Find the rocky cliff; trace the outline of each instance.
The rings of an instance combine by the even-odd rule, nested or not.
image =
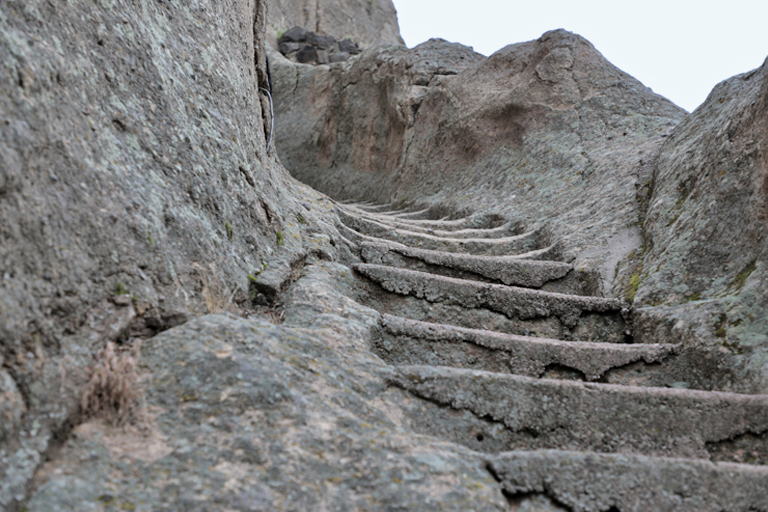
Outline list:
[[[400,45],[393,6],[382,0],[306,3],[235,0],[176,4],[109,0],[67,2],[0,1],[0,432],[0,510],[579,510],[768,510],[768,479],[765,268],[768,66],[720,84],[701,108],[689,115],[607,62],[591,44],[573,33],[554,31],[486,58],[459,44],[433,40],[410,50]],[[296,64],[268,46],[273,35],[293,26],[370,45],[364,52],[332,65]],[[277,131],[271,147],[266,65],[267,53],[273,68]],[[342,204],[332,198],[393,204]]]
[[[315,67],[296,65],[274,56],[277,140],[283,161],[295,176],[319,190],[339,198],[358,198],[402,204],[439,205],[446,212],[492,209],[531,227],[544,224],[562,243],[565,258],[576,259],[578,266],[600,271],[607,294],[615,283],[617,261],[640,245],[640,198],[658,149],[670,130],[685,117],[685,112],[610,64],[591,44],[579,36],[561,30],[544,34],[539,40],[506,47],[487,59],[460,45],[434,39],[411,50],[401,47],[380,48],[366,52],[346,65]]]
[[[318,227],[321,196],[294,181],[277,162],[274,150],[266,151],[270,125],[268,101],[258,88],[266,86],[265,47],[266,5],[257,0],[182,4],[121,2],[0,2],[0,90],[0,341],[0,418],[0,510],[19,499],[43,457],[77,421],[87,366],[107,341],[150,335],[203,313],[237,309],[249,300],[249,275],[294,257]]]
[[[392,0],[278,0],[269,3],[268,14],[267,40],[276,50],[277,40],[281,34],[296,25],[323,35],[331,35],[339,39],[350,38],[367,46],[386,44],[402,44],[397,18],[397,14]]]

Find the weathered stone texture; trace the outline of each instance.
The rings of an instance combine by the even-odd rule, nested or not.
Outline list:
[[[76,417],[85,367],[106,340],[128,337],[134,316],[146,317],[150,331],[174,325],[174,311],[207,312],[203,291],[219,290],[215,302],[248,300],[248,275],[259,271],[279,253],[297,250],[320,218],[319,195],[294,181],[265,149],[269,122],[268,103],[257,87],[266,83],[264,46],[265,4],[259,0],[184,3],[115,1],[63,2],[0,1],[0,268],[0,347],[3,425],[0,434],[0,510],[18,499],[50,443]],[[136,298],[118,306],[106,300],[119,286]],[[277,246],[276,231],[282,231],[285,247]],[[300,211],[308,224],[298,224],[295,213]]]
[[[277,48],[278,35],[289,30],[296,25],[318,33],[333,35],[341,39],[350,38],[367,46],[386,44],[404,44],[399,32],[396,10],[392,0],[324,0],[319,2],[315,0],[276,0],[269,3],[268,16],[267,40],[273,48]]]
[[[761,68],[732,78],[719,84],[704,103],[674,130],[662,148],[650,183],[652,191],[644,229],[646,251],[636,275],[639,336],[645,339],[683,339],[687,343],[714,346],[749,362],[749,372],[741,377],[746,381],[757,379],[763,392],[768,389],[768,272],[766,265],[768,246],[768,66],[767,61]]]
[[[446,212],[492,209],[531,227],[547,222],[556,237],[565,240],[566,260],[575,261],[574,266],[601,271],[605,294],[611,291],[618,261],[640,245],[638,222],[641,210],[635,192],[648,161],[652,161],[667,131],[684,118],[685,112],[610,64],[589,42],[574,34],[560,30],[547,33],[535,41],[508,46],[487,59],[462,46],[435,39],[410,50],[394,47],[367,50],[348,66],[331,69],[303,67],[276,60],[277,141],[285,164],[297,178],[339,198],[357,198],[401,204],[439,205]]]

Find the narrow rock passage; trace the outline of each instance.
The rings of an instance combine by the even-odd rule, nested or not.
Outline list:
[[[380,204],[338,204],[339,231],[361,261],[353,266],[360,276],[362,290],[355,299],[381,312],[372,349],[392,366],[388,383],[424,400],[411,406],[411,423],[415,431],[450,439],[487,454],[487,466],[513,504],[516,496],[539,493],[574,511],[629,510],[768,510],[768,395],[731,394],[723,384],[733,378],[718,367],[712,354],[674,344],[633,344],[630,306],[618,299],[596,296],[594,277],[558,259],[558,245],[544,229],[525,230],[494,216],[472,216],[460,219],[430,219],[430,210],[408,212]]]

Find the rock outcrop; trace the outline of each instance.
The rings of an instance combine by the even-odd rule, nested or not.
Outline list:
[[[277,50],[277,41],[284,32],[296,25],[323,35],[333,35],[343,39],[350,38],[361,43],[366,47],[387,44],[404,44],[400,34],[396,11],[392,0],[277,0],[269,3],[268,14],[267,41]]]
[[[320,35],[315,32],[306,30],[299,26],[295,26],[280,36],[278,40],[278,49],[283,56],[295,62],[305,64],[326,64],[346,61],[353,55],[359,54],[361,50],[358,44],[350,39],[346,39],[339,41],[331,35]]]
[[[768,65],[767,61],[761,68],[730,79],[718,85],[703,104],[676,128],[662,147],[649,184],[651,192],[644,224],[644,252],[638,255],[634,276],[635,302],[638,309],[638,335],[645,340],[685,340],[687,344],[715,347],[746,363],[745,372],[737,378],[743,382],[757,382],[761,390],[768,390],[768,271],[765,264],[768,253]]]

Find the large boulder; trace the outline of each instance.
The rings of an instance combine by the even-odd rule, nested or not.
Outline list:
[[[438,205],[446,212],[486,209],[501,213],[530,227],[545,226],[562,244],[563,258],[600,273],[606,294],[614,287],[617,263],[640,243],[639,221],[644,193],[642,188],[658,149],[670,131],[687,113],[608,62],[586,39],[559,29],[530,42],[511,45],[486,58],[463,46],[435,39],[412,49],[395,47],[369,49],[346,65],[311,67],[290,63],[278,56],[274,59],[277,141],[282,160],[296,178],[340,199],[356,198],[404,204]]]
[[[644,227],[645,246],[634,272],[632,287],[636,290],[635,304],[639,307],[638,336],[644,340],[682,340],[689,344],[715,347],[744,362],[743,382],[754,382],[763,393],[768,389],[768,272],[766,265],[768,245],[768,60],[761,68],[729,79],[718,85],[703,104],[674,130],[662,148],[652,176],[652,192]]]
[[[272,48],[277,49],[277,39],[285,32],[296,26],[322,34],[333,35],[340,40],[350,38],[367,46],[394,44],[402,44],[395,7],[392,0],[324,0],[320,2],[313,0],[277,0],[269,3],[267,39]]]

